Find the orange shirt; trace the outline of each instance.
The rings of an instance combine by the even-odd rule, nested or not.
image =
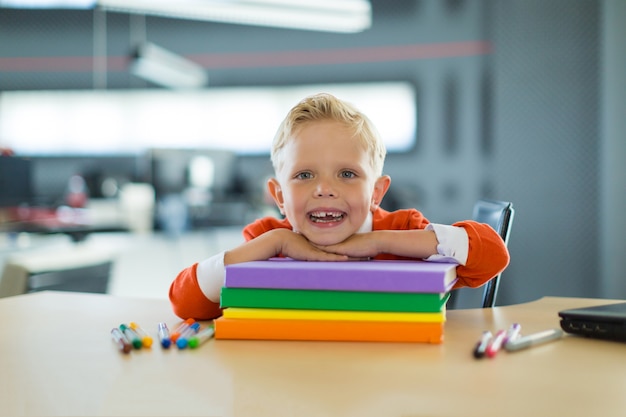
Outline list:
[[[489,225],[467,220],[452,224],[466,230],[469,240],[468,258],[465,265],[458,265],[457,270],[458,280],[454,288],[467,287],[475,288],[481,286],[504,270],[509,262],[509,253],[501,237]],[[169,297],[175,314],[181,318],[212,319],[221,316],[219,304],[211,301],[203,294],[197,282],[196,273],[197,263],[180,272],[170,286]],[[424,229],[430,222],[416,209],[406,209],[389,212],[379,208],[373,213],[373,230],[403,230]],[[246,226],[243,231],[244,238],[248,241],[268,231],[279,228],[293,229],[286,219],[279,219],[272,217],[264,217]],[[373,259],[407,259],[398,256],[387,254],[380,254]]]

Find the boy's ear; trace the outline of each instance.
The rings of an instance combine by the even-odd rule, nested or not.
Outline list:
[[[267,182],[267,188],[269,193],[275,202],[281,214],[284,215],[284,200],[280,184],[276,178],[270,178]]]
[[[370,209],[373,212],[379,207],[382,200],[389,188],[390,187],[391,179],[389,175],[383,175],[377,179],[375,184],[371,202]]]

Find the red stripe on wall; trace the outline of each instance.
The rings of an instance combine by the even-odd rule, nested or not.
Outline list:
[[[300,66],[339,64],[387,62],[482,55],[491,53],[491,46],[487,41],[469,42],[391,46],[309,51],[265,52],[258,52],[242,54],[220,54],[198,55],[188,56],[192,60],[209,69]]]
[[[461,57],[486,55],[492,52],[491,43],[484,41],[469,41],[464,42],[371,47],[324,50],[236,53],[225,53],[189,55],[185,57],[209,69],[223,69],[324,65],[388,62]],[[0,57],[0,72],[89,72],[93,70],[94,58],[90,56],[67,56],[63,57]],[[130,61],[128,56],[108,56],[107,67],[109,71],[125,71]]]
[[[63,57],[20,57],[0,58],[0,71],[5,72],[89,72],[93,71],[94,65],[94,57],[85,57],[65,56]],[[130,57],[110,56],[107,59],[107,68],[111,71],[125,71],[130,61]]]

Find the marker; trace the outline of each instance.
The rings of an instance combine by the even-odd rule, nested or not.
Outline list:
[[[192,349],[196,348],[214,336],[214,327],[215,326],[211,325],[201,330],[194,336],[190,338],[188,343],[190,348]]]
[[[137,333],[132,329],[124,324],[120,324],[119,328],[126,337],[132,344],[135,349],[140,349],[142,346],[142,342]]]
[[[508,330],[504,340],[503,341],[503,346],[506,346],[510,342],[519,338],[521,329],[521,325],[518,323],[513,323]]]
[[[158,333],[160,341],[162,347],[166,349],[170,347],[171,343],[170,334],[169,335],[169,330],[166,323],[162,322],[161,322],[159,323],[158,324]]]
[[[475,358],[480,359],[478,358],[482,358],[485,354],[486,349],[490,342],[493,336],[491,332],[489,331],[484,331],[480,340],[476,345],[476,346],[473,353]]]
[[[171,333],[170,338],[172,342],[176,342],[176,341],[182,332],[195,322],[195,320],[191,318],[189,318],[183,322],[178,325],[174,330],[175,331]]]
[[[130,328],[136,332],[140,338],[142,342],[143,347],[150,348],[153,342],[153,341],[152,337],[147,334],[138,324],[134,322],[130,322],[129,324]]]
[[[557,340],[563,336],[563,331],[560,329],[552,329],[525,336],[521,337],[508,343],[504,348],[508,351],[515,351],[527,348],[536,345],[545,343],[551,341]]]
[[[496,335],[486,348],[486,355],[491,358],[495,357],[498,352],[502,346],[503,341],[506,335],[506,330],[499,330]]]
[[[198,332],[200,325],[198,322],[192,324],[183,331],[177,339],[176,342],[177,346],[179,349],[183,349],[187,347],[189,338]]]
[[[111,334],[113,339],[123,353],[128,354],[132,350],[132,346],[122,332],[118,328],[114,328],[111,330]]]

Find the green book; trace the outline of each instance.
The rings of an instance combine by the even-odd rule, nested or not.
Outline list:
[[[371,311],[416,312],[437,312],[442,311],[450,293],[404,293],[310,290],[272,289],[246,288],[235,288],[223,287],[221,291],[221,307],[273,308],[278,309],[307,309],[330,310]]]

